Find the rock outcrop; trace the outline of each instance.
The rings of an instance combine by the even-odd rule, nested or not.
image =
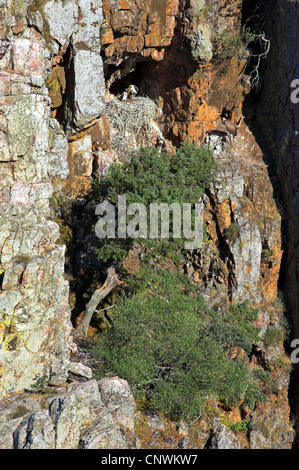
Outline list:
[[[108,379],[92,380],[82,383],[72,383],[65,388],[56,390],[56,395],[38,398],[29,396],[23,398],[15,397],[5,399],[0,402],[0,414],[1,418],[0,431],[0,449],[119,449],[138,448],[140,444],[134,432],[134,422],[135,402],[127,383],[116,377]]]
[[[291,286],[289,298],[297,333],[298,218],[297,213],[296,107],[290,100],[289,87],[284,87],[283,98],[276,99],[284,76],[291,81],[296,65],[285,50],[288,45],[296,56],[292,39],[298,23],[298,9],[294,2],[276,1],[277,16],[265,9],[266,18],[275,18],[268,26],[270,36],[284,39],[284,43],[273,42],[257,117],[263,135],[252,125],[242,122],[244,101],[248,99],[249,76],[244,73],[247,55],[238,50],[221,57],[216,45],[220,36],[236,34],[239,30],[248,1],[231,2],[184,0],[117,0],[61,0],[12,0],[0,3],[0,388],[0,448],[61,448],[136,448],[140,446],[134,430],[135,403],[127,383],[120,378],[92,379],[92,370],[72,359],[78,347],[73,343],[68,283],[64,275],[65,247],[59,243],[59,226],[53,219],[52,200],[57,191],[73,200],[79,195],[82,209],[93,177],[101,175],[111,163],[122,159],[128,147],[117,147],[130,140],[136,148],[145,140],[170,152],[186,139],[212,146],[218,166],[218,180],[204,197],[207,240],[203,247],[186,260],[185,272],[198,285],[201,293],[213,308],[250,299],[259,312],[260,340],[247,360],[253,368],[257,365],[269,372],[276,388],[268,393],[263,404],[242,412],[249,421],[247,445],[253,448],[290,448],[294,437],[288,400],[290,365],[284,349],[284,339],[280,335],[274,344],[266,341],[268,333],[282,329],[284,310],[277,300],[278,283],[283,255],[281,227],[282,216],[275,202],[277,187],[273,188],[264,159],[265,154],[276,168],[287,217],[287,249],[285,253],[286,281]],[[125,130],[122,136],[113,118],[117,113],[113,104],[120,103],[125,114],[132,103],[118,100],[130,83],[137,85],[139,94],[133,103],[152,103],[157,113],[151,113],[140,134]],[[66,93],[56,119],[50,117],[50,101],[46,84],[52,58],[61,51],[63,55],[67,82]],[[74,266],[83,278],[95,261],[92,250],[95,240],[78,221],[74,241],[77,250]],[[242,444],[225,425],[221,425],[210,439],[211,448],[240,448]],[[219,131],[219,123],[226,114],[240,124],[236,138],[229,139]],[[33,396],[29,391],[43,381],[52,387],[48,395]],[[241,419],[240,411],[229,409],[226,414]],[[244,351],[230,351],[236,357],[241,357]]]
[[[207,446],[208,449],[241,449],[241,447],[240,443],[233,433],[228,427],[224,425],[220,425],[212,436],[210,441],[208,445]]]
[[[102,113],[105,93],[100,52],[99,27],[102,17],[102,2],[45,2],[42,6],[38,1],[1,3],[0,36],[6,38],[0,63],[0,174],[0,209],[1,213],[0,232],[0,274],[0,397],[7,397],[0,401],[1,431],[1,448],[125,448],[138,446],[133,429],[135,404],[128,385],[122,380],[112,379],[99,382],[104,391],[102,403],[98,382],[91,379],[91,369],[70,361],[70,354],[77,350],[73,341],[69,302],[69,285],[64,276],[65,246],[58,244],[59,225],[50,219],[50,203],[54,192],[62,188],[62,181],[68,177],[69,169],[67,159],[69,147],[65,133],[58,121],[50,117],[50,101],[46,85],[51,55],[63,47],[70,50],[74,76],[66,102],[66,129],[71,133],[78,127],[83,127]],[[56,396],[44,400],[29,395],[24,399],[16,393],[33,389],[42,383],[61,388]],[[69,378],[88,381],[67,384]]]
[[[49,98],[44,82],[45,67],[43,45],[36,38],[32,30],[27,29],[23,37],[12,37],[9,49],[0,63],[0,71],[3,93],[0,98],[1,140],[1,220],[0,224],[1,278],[0,308],[1,314],[1,375],[0,392],[1,396],[22,390],[32,384],[37,375],[48,375],[53,384],[64,383],[67,377],[68,357],[72,342],[71,337],[70,309],[68,303],[68,284],[64,278],[64,257],[65,247],[56,244],[59,234],[59,226],[49,218],[49,202],[53,192],[52,178],[56,177],[65,178],[68,173],[66,157],[67,141],[56,122],[49,117]],[[11,72],[6,71],[11,66]]]

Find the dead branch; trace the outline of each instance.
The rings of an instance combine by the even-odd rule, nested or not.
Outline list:
[[[86,338],[91,319],[99,304],[114,288],[118,286],[123,287],[126,285],[123,282],[119,280],[113,267],[109,267],[107,271],[107,277],[105,282],[101,288],[96,290],[87,304],[82,319],[80,323],[74,332],[74,336],[77,337]]]
[[[250,74],[251,75],[252,85],[251,83],[252,88],[257,86],[259,82],[260,79],[259,74],[259,69],[261,61],[263,58],[267,58],[271,45],[271,41],[265,37],[265,33],[263,33],[255,35],[255,40],[259,39],[261,45],[264,51],[265,52],[263,52],[259,54],[251,54],[251,58],[257,58],[257,62]]]

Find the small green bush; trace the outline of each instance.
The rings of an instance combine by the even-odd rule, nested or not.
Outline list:
[[[241,421],[234,424],[230,423],[229,424],[228,426],[234,433],[239,432],[247,433],[248,431],[249,419],[242,419]]]
[[[267,331],[265,339],[265,345],[268,346],[272,346],[276,345],[280,343],[284,340],[284,330],[281,328],[271,328],[267,330]]]
[[[233,222],[227,228],[224,233],[225,238],[231,242],[234,242],[237,238],[239,235],[240,231],[240,227],[238,223]]]
[[[246,50],[249,43],[255,39],[254,35],[247,27],[243,26],[240,32],[234,33],[227,32],[223,32],[220,36],[216,38],[214,45],[216,50],[216,55],[220,58],[230,58],[236,56],[242,59],[246,58]]]

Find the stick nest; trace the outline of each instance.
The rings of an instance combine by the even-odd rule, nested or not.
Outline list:
[[[140,97],[135,99],[124,101],[117,99],[113,99],[107,102],[106,107],[106,114],[110,122],[111,140],[112,149],[115,151],[120,160],[128,160],[130,153],[136,150],[141,145],[149,145],[150,141],[150,135],[153,131],[153,124],[158,115],[157,104],[147,97]]]

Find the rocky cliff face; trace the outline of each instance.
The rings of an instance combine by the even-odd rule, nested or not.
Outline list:
[[[7,397],[1,401],[1,448],[123,448],[139,446],[133,431],[135,403],[126,382],[116,379],[98,382],[91,380],[90,369],[70,361],[70,354],[76,350],[71,334],[72,330],[69,302],[69,286],[64,277],[64,264],[65,246],[57,244],[59,236],[59,226],[49,218],[50,213],[49,200],[69,173],[67,161],[68,141],[58,122],[50,117],[50,101],[45,83],[50,70],[51,54],[58,53],[59,45],[71,49],[73,82],[66,101],[66,128],[71,132],[78,127],[82,127],[103,111],[104,91],[99,35],[103,7],[100,2],[10,2],[1,3],[0,37],[3,48],[0,65],[0,108],[1,134],[0,153],[1,181],[0,185],[1,197],[0,247],[1,256],[0,331],[1,337],[0,396]],[[55,391],[58,395],[46,400],[30,395],[23,397],[14,394],[46,382],[53,386],[65,386],[69,375],[87,381],[81,384],[77,382]]]
[[[272,38],[270,51],[264,80],[264,84],[257,116],[258,126],[263,138],[266,155],[275,170],[277,181],[277,193],[283,203],[286,248],[284,266],[284,283],[287,289],[290,303],[294,319],[295,333],[298,337],[298,293],[296,287],[298,283],[298,171],[297,147],[298,107],[291,99],[291,93],[295,89],[291,87],[293,80],[298,78],[299,73],[295,55],[296,43],[295,39],[298,29],[298,5],[293,2],[279,2],[272,2],[272,10],[265,8],[267,20],[267,35]],[[274,17],[277,21],[271,21]]]
[[[298,292],[298,209],[298,128],[299,110],[297,102],[291,99],[291,95],[294,90],[293,81],[298,79],[299,73],[298,64],[295,57],[297,45],[298,21],[299,12],[297,3],[277,1],[267,5],[262,4],[267,20],[265,25],[266,33],[271,39],[271,48],[264,76],[264,83],[257,115],[257,135],[263,146],[265,154],[269,164],[273,169],[273,176],[278,200],[280,200],[283,208],[283,237],[285,252],[282,267],[281,282],[287,294],[293,329],[293,338],[298,338],[299,331],[298,314],[299,303]],[[294,380],[294,393],[298,404],[298,374],[296,373]]]
[[[134,431],[134,421],[135,403],[131,392],[126,382],[115,377],[110,379],[103,379],[98,382],[91,380],[84,383],[75,382],[64,388],[56,390],[57,396],[37,397],[27,396],[2,399],[0,407],[1,420],[0,429],[0,449],[118,449],[139,448],[139,442]]]
[[[69,304],[69,285],[64,276],[65,246],[58,244],[59,227],[53,220],[50,202],[53,194],[65,195],[84,206],[84,196],[88,193],[95,170],[102,171],[113,161],[121,160],[126,144],[157,143],[170,151],[186,138],[201,143],[208,141],[213,148],[218,167],[219,182],[210,188],[204,199],[208,241],[201,250],[189,257],[185,267],[187,275],[197,283],[204,297],[213,307],[250,298],[259,311],[260,340],[250,358],[251,366],[258,365],[270,372],[276,387],[254,411],[242,415],[240,409],[226,409],[227,416],[234,423],[248,417],[250,425],[244,448],[290,448],[294,438],[288,400],[290,362],[284,350],[283,336],[271,343],[266,337],[282,329],[284,310],[276,297],[283,251],[281,229],[282,222],[264,158],[264,141],[273,149],[271,156],[277,167],[288,215],[288,282],[296,286],[296,155],[295,123],[296,109],[289,99],[289,87],[285,88],[284,101],[276,101],[276,87],[286,69],[290,77],[295,67],[290,66],[279,43],[271,45],[266,82],[258,109],[257,122],[263,124],[263,142],[253,126],[241,121],[237,136],[232,143],[217,132],[217,124],[225,114],[239,123],[250,88],[249,76],[245,74],[246,57],[238,51],[221,58],[214,52],[217,39],[227,33],[233,35],[240,30],[248,2],[235,2],[171,0],[141,2],[137,0],[84,0],[68,1],[8,0],[1,3],[0,22],[0,212],[0,343],[0,417],[4,424],[0,426],[1,448],[134,448],[140,445],[134,431],[134,401],[126,383],[118,378],[93,381],[90,369],[71,361],[78,348],[72,338],[71,310]],[[120,125],[111,102],[131,84],[135,84],[145,101],[133,111],[148,121],[140,133],[126,127],[127,136],[120,135]],[[67,87],[58,120],[50,118],[50,101],[45,83],[50,72],[51,58],[63,48]],[[79,219],[74,233],[76,253],[72,276],[86,277],[95,265],[94,257],[89,254],[95,241]],[[285,45],[293,43],[288,21],[296,22],[297,5],[280,1],[274,2],[280,13],[273,36],[286,38]],[[223,445],[238,449],[240,444],[222,424],[210,441],[213,449]],[[45,380],[56,390],[57,396],[15,395]],[[298,299],[295,288],[290,291],[290,301],[295,313]],[[130,118],[130,104],[123,103],[117,111]],[[283,109],[291,119],[277,120]],[[204,447],[209,437],[208,431],[204,436]],[[265,10],[265,17],[272,18],[270,11]],[[242,350],[231,353],[242,356]]]
[[[53,193],[52,179],[57,175],[64,179],[68,173],[66,158],[67,141],[57,122],[49,118],[49,100],[45,82],[46,73],[45,42],[38,37],[35,30],[26,26],[26,6],[18,10],[15,4],[4,6],[0,37],[7,37],[9,45],[1,62],[1,193],[1,378],[1,396],[22,390],[30,385],[37,375],[48,375],[55,384],[64,383],[67,376],[68,355],[71,347],[68,293],[68,284],[64,278],[64,247],[56,244],[59,234],[58,225],[49,219],[49,201]],[[17,35],[12,31],[17,28]]]

